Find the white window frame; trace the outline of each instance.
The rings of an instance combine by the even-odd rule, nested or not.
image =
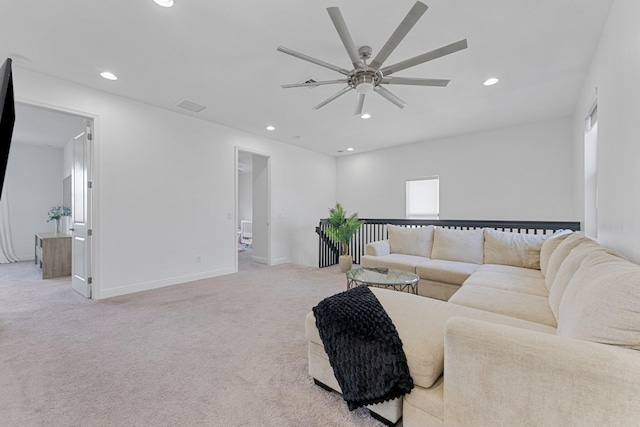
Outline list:
[[[440,181],[439,175],[434,175],[425,177],[407,180],[405,186],[405,215],[406,219],[439,219],[439,179]],[[430,208],[428,202],[426,210],[424,201],[419,201],[416,207],[416,203],[411,203],[416,196],[412,195],[412,183],[421,182],[423,181],[429,181],[429,186],[433,186],[433,181],[435,181],[435,201],[432,201]],[[433,189],[424,189],[426,190],[433,194]],[[435,204],[435,212],[428,212],[433,210],[433,204]],[[417,191],[418,189],[414,187],[413,192]]]
[[[598,105],[596,100],[590,109],[585,120],[584,151],[584,216],[583,231],[586,236],[591,238],[597,241],[598,235],[598,182],[597,175],[598,133]]]

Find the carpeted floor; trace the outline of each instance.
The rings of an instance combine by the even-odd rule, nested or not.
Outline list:
[[[381,426],[364,409],[349,412],[340,395],[326,392],[314,385],[307,373],[307,363],[304,316],[323,298],[346,289],[345,277],[336,268],[319,269],[288,264],[272,267],[249,263],[239,273],[100,301],[87,300],[72,290],[69,278],[41,280],[36,265],[24,262],[0,266],[0,425],[8,426]]]

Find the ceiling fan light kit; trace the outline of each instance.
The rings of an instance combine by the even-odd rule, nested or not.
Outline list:
[[[344,88],[313,108],[317,110],[353,89],[358,93],[354,115],[362,115],[366,95],[375,92],[400,108],[404,108],[407,104],[381,85],[401,85],[446,87],[450,80],[400,77],[389,77],[394,73],[450,54],[467,48],[467,40],[465,39],[395,64],[385,67],[381,67],[387,59],[417,22],[428,8],[424,3],[417,1],[391,36],[369,65],[367,61],[372,57],[372,48],[364,45],[357,50],[340,11],[336,6],[327,8],[330,17],[348,54],[353,66],[353,70],[348,70],[281,46],[277,50],[281,52],[343,74],[347,78],[325,81],[317,81],[294,84],[282,85],[283,88],[306,87],[314,87],[330,84],[347,84]]]
[[[154,2],[160,6],[168,8],[173,6],[174,5],[174,1],[172,0],[154,0]]]

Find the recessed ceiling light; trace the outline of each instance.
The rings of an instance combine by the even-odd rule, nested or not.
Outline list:
[[[485,86],[489,86],[494,85],[499,82],[499,79],[497,78],[488,78],[484,83]]]
[[[350,147],[346,149],[348,150],[346,151],[352,152],[350,151],[354,151],[354,148]]]
[[[163,7],[172,7],[174,3],[174,1],[172,0],[154,0],[155,3]]]
[[[361,115],[361,118],[364,119],[368,119],[372,117],[371,114],[367,113],[365,113]]]
[[[274,131],[275,129],[275,127],[270,125],[265,128],[270,131]]]
[[[99,74],[105,79],[112,80],[116,80],[119,78],[114,74],[110,72],[106,71]]]

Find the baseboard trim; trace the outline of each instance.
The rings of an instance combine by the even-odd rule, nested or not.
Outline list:
[[[216,277],[225,275],[235,273],[234,269],[222,269],[209,271],[188,275],[180,276],[135,284],[105,290],[101,289],[97,289],[94,299],[102,299],[160,288],[194,281]]]
[[[268,259],[264,257],[261,257],[252,255],[251,257],[251,261],[254,262],[266,265],[268,265]]]
[[[252,256],[251,257],[251,261],[254,262],[266,265],[269,265],[268,260],[266,257]],[[276,258],[278,259],[273,259],[271,265],[275,266],[276,265],[284,264],[289,262],[287,258]]]

